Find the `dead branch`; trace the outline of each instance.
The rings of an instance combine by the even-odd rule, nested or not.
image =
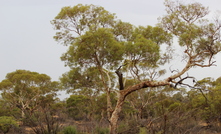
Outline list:
[[[181,79],[176,83],[174,87],[177,88],[178,85],[184,85],[190,87],[190,85],[183,83],[183,81],[189,78],[193,79],[193,82],[195,82],[195,78],[190,76],[187,76]]]
[[[121,71],[120,70],[122,66],[126,66],[125,65],[121,65],[115,72],[118,76],[119,86],[120,84],[119,90],[123,90],[124,88],[123,79],[123,75]]]

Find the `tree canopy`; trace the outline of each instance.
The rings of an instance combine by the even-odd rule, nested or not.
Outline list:
[[[113,72],[120,66],[125,64],[125,68],[130,69],[124,71],[130,71],[129,73],[136,78],[143,76],[145,71],[141,73],[140,70],[146,70],[157,68],[159,64],[165,63],[166,53],[162,54],[160,50],[160,45],[165,43],[170,45],[171,43],[172,36],[160,27],[156,26],[156,27],[149,26],[143,27],[144,26],[136,27],[126,22],[122,22],[121,20],[117,20],[115,14],[110,13],[103,8],[98,6],[90,5],[84,5],[80,4],[73,7],[66,7],[62,8],[61,12],[56,16],[52,23],[58,31],[54,37],[57,41],[69,46],[69,48],[67,52],[63,54],[61,58],[65,63],[67,65],[74,70],[77,70],[81,72],[87,72],[91,70],[98,69],[100,73],[102,81],[107,77],[105,72]],[[103,85],[108,83],[103,82]],[[78,68],[80,69],[73,69]]]
[[[15,71],[7,74],[5,79],[0,82],[0,89],[2,92],[2,99],[4,99],[11,107],[12,108],[17,108],[21,110],[22,114],[23,118],[24,117],[24,113],[27,109],[31,112],[37,109],[38,105],[42,103],[44,96],[49,95],[55,95],[55,91],[58,91],[58,82],[52,82],[50,77],[45,74],[40,74],[36,72],[33,72],[25,70],[17,70]]]

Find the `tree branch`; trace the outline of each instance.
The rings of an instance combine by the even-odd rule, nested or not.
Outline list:
[[[192,78],[194,83],[195,82],[195,78],[194,77],[188,76],[181,79],[175,85],[174,88],[177,88],[177,85],[181,84],[180,85],[187,85],[187,84],[182,83],[185,80],[189,78]],[[189,86],[189,85],[188,86]]]
[[[123,65],[119,67],[115,72],[118,76],[119,80],[118,78],[119,82],[119,86],[120,84],[119,90],[123,90],[124,88],[123,79],[123,75],[121,71],[120,70]]]

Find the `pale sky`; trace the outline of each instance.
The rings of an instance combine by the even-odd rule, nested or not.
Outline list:
[[[107,10],[117,15],[119,20],[120,19],[135,25],[142,25],[144,26],[149,25],[154,26],[158,22],[157,18],[165,14],[165,8],[163,4],[164,0],[0,0],[0,81],[4,79],[7,73],[13,72],[17,69],[23,69],[47,74],[54,80],[58,80],[61,75],[70,69],[68,67],[64,67],[64,63],[60,59],[61,54],[64,53],[67,48],[54,41],[53,37],[56,32],[50,22],[59,12],[62,7],[67,6],[73,6],[79,4],[92,4],[102,6]],[[200,79],[208,76],[211,77],[216,78],[221,76],[221,62],[219,61],[221,54],[217,58],[217,66],[215,67],[203,69],[195,69],[189,73],[197,74],[199,80]],[[216,10],[221,10],[221,0],[194,0],[210,8],[211,12],[212,16]],[[182,0],[187,3],[192,0]]]

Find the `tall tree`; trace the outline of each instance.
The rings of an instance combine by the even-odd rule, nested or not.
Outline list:
[[[54,38],[65,45],[69,45],[69,49],[61,58],[71,69],[72,75],[66,74],[64,75],[69,77],[62,77],[69,81],[68,82],[69,88],[74,87],[79,89],[84,87],[97,89],[101,89],[107,93],[108,107],[109,114],[108,116],[110,123],[110,133],[116,133],[117,125],[122,106],[126,97],[130,94],[140,89],[150,87],[171,86],[176,87],[181,84],[182,84],[185,79],[194,78],[189,76],[185,77],[183,76],[190,68],[199,66],[202,67],[209,67],[214,64],[213,57],[221,50],[220,41],[220,30],[221,26],[218,19],[213,23],[203,18],[209,13],[207,8],[198,3],[193,3],[186,5],[179,2],[173,2],[165,0],[165,3],[167,14],[160,19],[160,23],[155,27],[148,26],[146,27],[136,27],[129,24],[115,19],[115,16],[102,8],[92,5],[77,5],[73,7],[64,7],[52,22],[58,32]],[[182,70],[178,71],[165,79],[159,81],[155,80],[160,76],[166,72],[160,69],[161,66],[170,61],[172,52],[163,53],[160,49],[161,44],[167,44],[170,49],[172,37],[178,38],[178,44],[184,49],[183,53],[186,63]],[[118,81],[120,91],[117,91],[118,100],[114,110],[112,107],[109,95],[111,91],[115,88],[114,83]],[[97,70],[98,74],[97,76],[92,78],[88,75],[93,70]],[[127,80],[132,79],[131,75],[137,84],[125,85]],[[100,79],[100,86],[92,86],[93,84],[97,84],[99,82],[89,83],[95,79]],[[114,78],[110,72],[114,72],[115,71],[118,77],[118,80]],[[75,79],[73,81],[68,79]]]

